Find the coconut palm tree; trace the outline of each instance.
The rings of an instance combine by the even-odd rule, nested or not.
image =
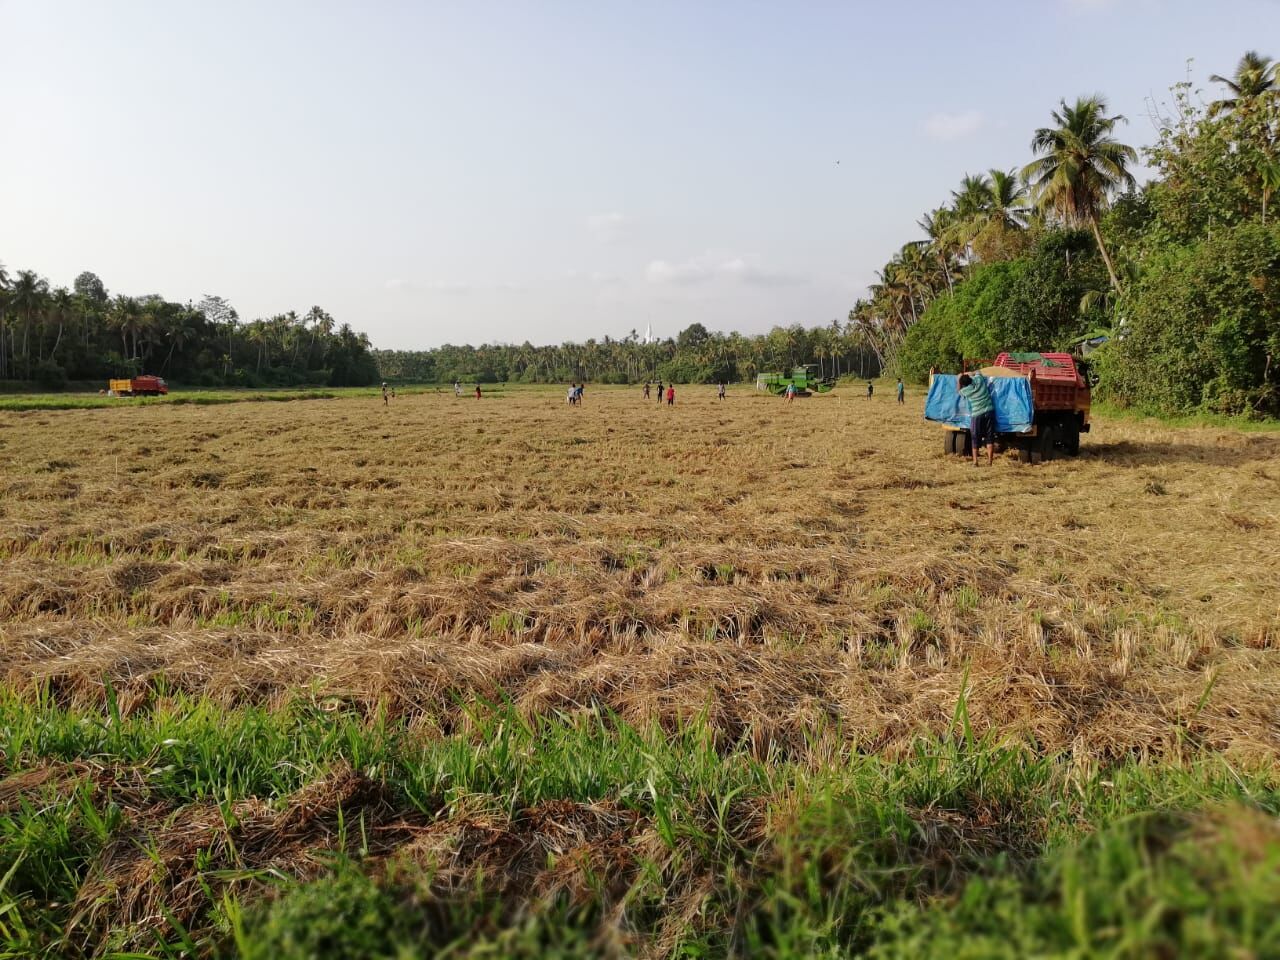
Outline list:
[[[1269,93],[1276,92],[1280,87],[1280,64],[1256,51],[1247,51],[1237,64],[1234,76],[1229,78],[1215,74],[1210,76],[1210,81],[1227,86],[1230,96],[1212,103],[1208,112],[1209,117],[1236,112]]]
[[[29,355],[28,342],[30,330],[34,318],[44,307],[48,293],[48,282],[33,271],[24,270],[19,272],[9,291],[9,300],[11,308],[24,314],[25,318],[23,333],[22,354],[29,369]]]
[[[187,344],[195,334],[195,330],[192,324],[194,319],[190,310],[186,309],[181,309],[170,314],[165,320],[162,333],[169,342],[169,348],[161,371],[167,375],[174,352]]]
[[[989,210],[991,197],[991,183],[985,174],[967,174],[962,178],[960,189],[952,192],[953,209],[958,219],[969,220],[982,216]]]
[[[68,320],[72,319],[75,311],[76,301],[70,291],[64,287],[58,287],[51,295],[48,300],[49,318],[57,322],[57,332],[54,343],[50,351],[49,360],[54,361],[56,353],[62,339],[64,328]]]
[[[930,248],[938,259],[949,291],[954,290],[951,266],[953,258],[957,253],[953,235],[954,212],[947,207],[941,207],[925,215],[917,222],[928,238]]]
[[[990,204],[988,212],[988,221],[999,224],[1004,229],[1017,230],[1024,229],[1027,224],[1027,197],[1026,190],[1015,171],[1004,171],[993,168],[989,173],[989,182]]]
[[[1071,224],[1089,223],[1114,288],[1122,289],[1113,264],[1100,232],[1098,214],[1112,194],[1121,189],[1132,189],[1136,184],[1128,165],[1137,161],[1137,151],[1111,137],[1115,127],[1125,119],[1119,115],[1108,117],[1105,98],[1096,96],[1080,98],[1071,106],[1064,99],[1052,116],[1056,126],[1037,129],[1030,145],[1037,158],[1023,169],[1022,176],[1031,186],[1033,199],[1037,206]]]
[[[1280,161],[1271,160],[1264,163],[1259,172],[1260,176],[1262,195],[1261,221],[1264,226],[1267,221],[1267,210],[1269,201],[1276,191],[1280,189]]]
[[[4,338],[7,325],[6,320],[9,301],[9,290],[10,280],[4,264],[0,262],[0,379],[4,379],[7,374],[7,359]]]
[[[122,339],[122,355],[125,360],[130,362],[136,359],[137,345],[137,331],[140,314],[140,304],[136,298],[122,295],[116,295],[107,314],[107,326],[119,332]],[[131,334],[133,338],[132,347],[130,342]]]

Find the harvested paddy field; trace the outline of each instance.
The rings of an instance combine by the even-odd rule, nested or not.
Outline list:
[[[567,407],[560,391],[519,389],[460,399],[447,392],[303,402],[0,413],[0,939],[14,955],[429,955],[877,955],[973,954],[1276,955],[1280,948],[1280,434],[1098,421],[1078,457],[1030,467],[999,457],[994,469],[943,456],[940,430],[922,421],[920,397],[902,405],[846,390],[789,404],[739,388],[717,403],[713,388],[682,387],[674,409],[641,400],[639,389],[588,388],[584,407]]]

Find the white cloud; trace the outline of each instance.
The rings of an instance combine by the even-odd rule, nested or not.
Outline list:
[[[423,292],[454,295],[469,294],[474,289],[472,285],[464,282],[439,281],[423,282],[401,278],[395,278],[385,281],[385,287],[389,290],[403,292]]]
[[[591,215],[585,218],[585,227],[598,242],[605,243],[611,243],[623,237],[629,225],[629,221],[621,212],[610,212]]]
[[[680,262],[653,260],[647,266],[645,272],[647,280],[654,284],[692,285],[718,279],[758,286],[778,286],[804,282],[802,277],[762,266],[749,257],[708,253]]]
[[[674,263],[664,260],[654,260],[649,263],[645,270],[646,277],[650,283],[661,284],[675,284],[686,285],[704,282],[712,278],[712,271],[702,264],[694,261]]]
[[[790,285],[802,282],[802,278],[796,275],[770,269],[745,261],[740,256],[726,261],[720,264],[719,271],[746,284],[762,286],[777,286]]]
[[[925,133],[932,138],[941,141],[953,141],[967,137],[975,133],[985,125],[984,115],[978,110],[967,110],[956,113],[948,113],[942,112],[931,115],[924,124]]]

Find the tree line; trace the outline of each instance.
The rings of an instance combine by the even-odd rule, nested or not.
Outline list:
[[[877,376],[880,371],[880,359],[855,326],[835,320],[828,326],[806,328],[800,325],[777,326],[768,333],[756,336],[708,331],[702,323],[692,323],[675,337],[646,342],[633,329],[627,336],[549,346],[491,344],[478,346],[445,345],[431,350],[408,351],[378,350],[374,353],[384,379],[402,382],[564,382],[637,383],[657,379],[681,383],[708,383],[753,380],[759,372],[788,370],[800,363],[815,363],[823,376]]]
[[[108,378],[153,373],[193,386],[365,385],[377,382],[378,372],[367,338],[316,305],[300,316],[295,311],[245,322],[223,297],[206,296],[198,303],[169,301],[158,295],[111,295],[99,277],[86,271],[77,276],[71,288],[55,287],[33,270],[19,270],[12,274],[0,263],[0,380],[32,382],[54,390],[71,381],[104,381]]]
[[[1099,395],[1116,403],[1164,413],[1208,412],[1280,416],[1276,361],[1280,353],[1280,228],[1271,207],[1280,182],[1280,72],[1272,58],[1250,51],[1242,57],[1233,75],[1210,77],[1223,93],[1208,102],[1188,81],[1173,85],[1169,104],[1151,106],[1157,141],[1140,153],[1116,137],[1124,118],[1110,113],[1105,98],[1094,95],[1063,103],[1030,139],[1031,160],[1022,166],[966,175],[948,200],[919,219],[923,237],[907,242],[878,273],[877,282],[849,314],[892,371],[919,381],[933,368],[948,369],[1007,350],[1077,350],[1089,353]],[[1139,188],[1132,173],[1141,158],[1155,174]]]

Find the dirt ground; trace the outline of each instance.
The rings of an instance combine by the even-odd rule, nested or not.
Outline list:
[[[605,705],[629,720],[672,722],[704,712],[721,735],[767,750],[811,751],[824,736],[893,756],[922,731],[947,728],[963,687],[974,728],[1087,759],[1205,747],[1268,763],[1280,756],[1280,434],[1097,421],[1078,458],[1030,466],[999,457],[993,469],[942,455],[942,431],[922,420],[923,396],[912,389],[905,405],[851,388],[789,404],[738,386],[720,403],[713,387],[682,386],[674,409],[641,400],[640,388],[588,387],[582,408],[567,407],[560,388],[495,390],[480,400],[446,391],[363,399],[0,414],[0,666],[12,684],[46,684],[58,698],[95,700],[110,679],[128,708],[162,688],[202,692],[228,703],[282,700],[303,690],[414,714],[426,729],[453,729],[465,698],[509,696],[527,714]]]

